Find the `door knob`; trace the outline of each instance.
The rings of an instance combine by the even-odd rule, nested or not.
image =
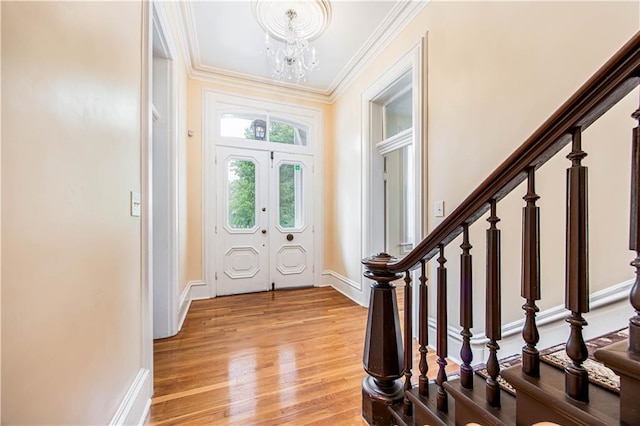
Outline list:
[[[266,234],[267,232],[267,230],[266,229],[262,229],[261,233],[262,231],[262,234]]]

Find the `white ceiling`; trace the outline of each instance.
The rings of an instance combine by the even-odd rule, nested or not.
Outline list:
[[[326,31],[316,39],[310,42],[310,46],[316,48],[320,63],[319,68],[307,73],[306,81],[298,83],[278,82],[273,80],[263,52],[264,32],[254,17],[251,0],[217,1],[191,1],[183,3],[181,11],[186,32],[192,68],[201,76],[206,75],[219,79],[233,79],[236,83],[244,81],[251,84],[273,85],[322,96],[330,97],[351,78],[406,24],[425,3],[424,1],[336,0],[331,1],[332,16]],[[295,9],[295,1],[286,1]]]

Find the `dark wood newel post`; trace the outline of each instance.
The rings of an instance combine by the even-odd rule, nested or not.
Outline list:
[[[371,292],[365,340],[364,344],[363,367],[368,375],[362,382],[362,414],[365,420],[371,425],[382,425],[392,424],[392,416],[388,406],[403,400],[403,385],[400,379],[404,373],[402,341],[395,288],[391,281],[399,279],[403,275],[389,272],[387,266],[392,261],[397,260],[384,252],[362,260],[366,269],[364,276],[374,281],[371,287]]]

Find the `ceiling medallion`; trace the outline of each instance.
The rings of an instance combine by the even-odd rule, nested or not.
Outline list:
[[[254,17],[265,32],[265,39],[264,52],[271,68],[273,77],[280,80],[289,80],[304,81],[306,72],[315,69],[319,63],[315,48],[309,49],[309,41],[319,37],[325,30],[331,20],[331,6],[328,0],[281,1],[273,0],[254,0],[253,5]]]

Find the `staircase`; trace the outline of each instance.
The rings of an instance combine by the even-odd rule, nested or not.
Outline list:
[[[632,263],[637,276],[629,298],[635,316],[629,319],[629,339],[597,351],[596,358],[621,377],[620,396],[590,385],[583,363],[588,358],[582,329],[587,325],[582,315],[589,311],[587,169],[581,162],[586,155],[581,143],[581,133],[640,83],[640,31],[421,242],[401,261],[383,253],[364,259],[365,276],[373,281],[364,349],[363,365],[367,374],[362,385],[362,415],[371,425],[464,425],[468,423],[487,425],[525,425],[548,422],[564,425],[640,425],[640,405],[635,401],[640,392],[640,106],[631,116],[639,122],[632,132],[630,237],[629,248],[636,253]],[[535,187],[536,171],[571,142],[567,173],[566,252],[565,308],[571,313],[567,319],[569,335],[565,350],[570,361],[561,371],[541,362],[538,348],[537,303],[541,298],[540,271],[540,214]],[[501,371],[498,361],[502,327],[501,316],[500,237],[498,203],[524,181],[526,185],[522,218],[522,273],[521,292],[525,321],[522,331],[522,364]],[[486,315],[484,327],[488,341],[487,380],[474,374],[471,342],[473,322],[472,259],[469,227],[487,212],[489,225],[486,234]],[[459,293],[462,343],[460,373],[455,379],[447,377],[447,252],[449,244],[462,233]],[[437,262],[436,295],[436,343],[438,370],[435,381],[427,380],[428,296],[427,268],[430,261]],[[412,386],[412,271],[419,272],[418,337],[420,355],[417,386]],[[399,322],[394,281],[403,278],[405,282],[404,340]],[[516,397],[501,390],[497,380],[500,374],[516,391]]]

